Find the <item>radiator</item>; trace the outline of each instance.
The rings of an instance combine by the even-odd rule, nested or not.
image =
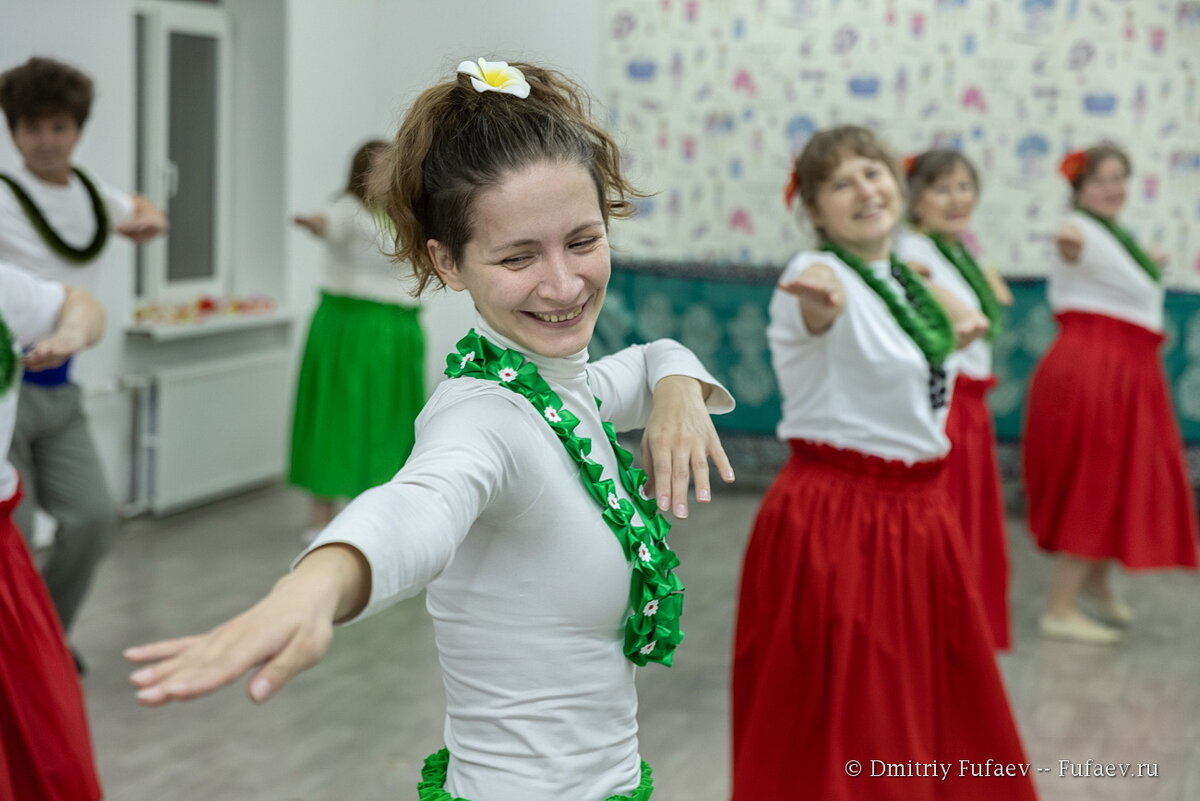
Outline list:
[[[193,362],[185,366],[157,368],[134,387],[136,423],[132,496],[135,504],[158,514],[168,513],[279,479],[284,470],[292,398],[288,378],[288,352],[281,349],[256,354]]]

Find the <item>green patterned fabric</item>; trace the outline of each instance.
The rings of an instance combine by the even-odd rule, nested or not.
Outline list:
[[[444,748],[426,758],[421,775],[421,780],[417,785],[419,801],[469,801],[460,797],[454,797],[444,790],[449,760],[448,750]],[[653,792],[652,769],[644,760],[641,764],[641,774],[639,786],[629,795],[616,795],[608,797],[605,801],[649,801]]]

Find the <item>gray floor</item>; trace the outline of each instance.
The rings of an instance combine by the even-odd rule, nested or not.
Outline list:
[[[242,686],[191,704],[150,711],[136,706],[119,650],[129,644],[201,630],[240,610],[266,591],[296,551],[307,511],[303,498],[284,488],[269,488],[164,520],[132,520],[103,569],[73,638],[90,665],[86,686],[103,782],[111,801],[397,801],[411,799],[421,757],[440,744],[441,699],[429,624],[418,599],[338,633],[328,658],[262,708],[247,702]],[[1124,577],[1121,586],[1142,617],[1123,644],[1107,649],[1042,641],[1035,634],[1036,615],[1048,581],[1050,562],[1033,551],[1022,526],[1011,524],[1016,648],[1000,658],[1033,767],[1050,769],[1037,777],[1044,801],[1195,801],[1200,798],[1200,589],[1193,575],[1153,574]],[[719,801],[727,797],[727,679],[733,600],[742,546],[759,499],[756,492],[726,492],[680,527],[672,542],[682,556],[689,590],[685,642],[674,668],[650,667],[640,673],[643,754],[657,769],[656,801]],[[1095,763],[1126,763],[1158,777],[1095,778],[1059,776],[1060,760],[1070,760],[1081,773],[1089,758]]]

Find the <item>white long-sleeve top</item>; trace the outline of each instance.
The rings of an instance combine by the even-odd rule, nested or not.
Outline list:
[[[601,519],[601,510],[583,488],[578,468],[535,408],[523,397],[488,380],[461,378],[441,382],[417,420],[416,446],[406,465],[389,484],[369,490],[350,504],[310,547],[341,541],[358,549],[370,564],[372,589],[363,617],[425,588],[444,680],[447,706],[444,737],[451,754],[446,791],[476,801],[597,801],[635,789],[640,777],[633,664],[623,656],[623,627],[628,614],[631,569],[613,532]],[[600,425],[604,419],[624,431],[646,423],[656,382],[667,375],[687,375],[714,386],[707,405],[714,414],[732,410],[733,399],[683,346],[661,340],[590,363],[586,350],[566,358],[531,356],[541,374],[580,421],[575,434],[592,439],[591,455],[615,481],[618,496],[628,497],[617,478],[617,460]],[[476,330],[500,347],[517,348],[478,320]]]
[[[1164,288],[1162,284],[1154,281],[1135,261],[1116,238],[1099,223],[1083,213],[1074,210],[1065,219],[1082,234],[1083,246],[1076,263],[1065,262],[1055,248],[1048,284],[1048,301],[1053,312],[1080,311],[1102,314],[1157,332],[1163,331]]]
[[[415,286],[410,270],[391,261],[385,253],[393,244],[381,221],[354,196],[344,193],[326,211],[324,274],[323,284],[331,293],[409,307],[420,305],[409,291]]]
[[[973,310],[982,312],[982,305],[974,290],[955,266],[943,254],[928,236],[909,231],[901,234],[897,237],[895,249],[898,256],[905,261],[922,264],[930,270],[930,281],[944,288]],[[992,373],[992,342],[982,337],[962,348],[955,350],[947,360],[951,366],[969,377],[981,380],[989,378]]]
[[[930,369],[920,349],[895,321],[883,300],[850,268],[830,252],[804,251],[793,257],[779,281],[791,281],[814,263],[829,265],[845,288],[844,307],[828,330],[815,335],[807,329],[797,297],[776,288],[769,305],[768,341],[782,398],[782,417],[777,429],[780,439],[801,439],[908,463],[943,458],[951,446],[943,430],[947,406],[933,410],[929,398]],[[887,260],[870,263],[869,267],[903,299],[903,288],[891,275]],[[947,364],[948,387],[954,386],[953,364]]]
[[[47,336],[54,330],[64,302],[65,290],[61,284],[40,279],[8,263],[0,262],[0,325],[5,325],[12,335],[14,349],[19,353],[22,347],[30,345]],[[17,410],[19,374],[13,384],[0,395],[0,460],[0,501],[7,500],[16,490],[18,482],[16,472],[7,459],[15,424]]]

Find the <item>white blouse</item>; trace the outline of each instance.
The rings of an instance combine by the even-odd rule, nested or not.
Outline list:
[[[895,250],[901,259],[928,267],[931,273],[930,281],[944,288],[973,310],[982,312],[982,306],[976,293],[959,271],[941,252],[928,236],[907,230],[897,238]],[[955,350],[948,359],[957,370],[969,377],[981,380],[989,378],[992,373],[992,343],[981,337],[962,349]]]
[[[845,305],[828,331],[814,335],[807,330],[797,297],[776,288],[769,307],[768,339],[782,398],[782,418],[776,430],[780,439],[801,439],[908,463],[938,459],[950,450],[943,428],[948,404],[935,411],[931,405],[929,387],[930,369],[920,349],[896,322],[882,299],[851,269],[833,254],[808,250],[793,257],[779,281],[790,281],[810,266],[819,263],[831,267],[845,288]],[[891,275],[887,260],[869,265],[903,298],[903,289]],[[948,387],[953,387],[953,365],[948,363]]]
[[[82,288],[93,293],[97,292],[99,279],[97,266],[101,259],[80,265],[67,261],[49,248],[31,223],[8,185],[0,182],[0,260],[8,261],[43,278]],[[96,232],[96,220],[89,196],[78,176],[71,172],[66,185],[53,184],[42,180],[22,166],[10,174],[31,198],[63,241],[74,247],[84,247],[91,242]],[[134,210],[132,195],[113,187],[87,171],[106,207],[111,229],[132,217]]]
[[[0,261],[0,323],[7,326],[14,340],[14,349],[19,353],[23,347],[31,345],[49,335],[55,328],[64,301],[65,291],[62,285],[37,278],[15,266]],[[7,456],[11,444],[15,423],[20,379],[19,372],[14,382],[0,397],[0,455]],[[5,460],[0,465],[0,500],[8,500],[16,490],[18,481],[15,469]]]
[[[635,789],[640,777],[633,664],[623,656],[623,626],[629,611],[630,567],[615,536],[582,486],[577,465],[527,399],[488,380],[460,378],[441,382],[418,418],[416,448],[392,482],[369,490],[351,503],[310,547],[344,541],[362,552],[371,568],[371,595],[363,617],[426,588],[446,693],[445,742],[451,753],[446,791],[476,801],[597,801]],[[590,363],[586,350],[566,358],[532,357],[542,375],[581,422],[575,433],[592,440],[592,457],[604,465],[604,477],[617,479],[617,462],[600,424],[607,419],[620,431],[643,426],[649,414],[653,387],[662,377],[681,373],[715,386],[707,405],[715,414],[733,409],[733,399],[685,348],[670,340],[661,340]],[[476,329],[499,346],[516,347],[477,320]],[[628,497],[618,479],[616,493]],[[604,403],[598,412],[593,395]]]
[[[1065,219],[1082,234],[1083,248],[1076,262],[1070,263],[1063,260],[1055,247],[1048,286],[1048,297],[1051,308],[1054,312],[1073,311],[1090,312],[1108,316],[1157,332],[1163,329],[1164,288],[1144,271],[1117,240],[1100,223],[1077,211],[1073,211]]]
[[[407,265],[393,263],[385,252],[394,245],[380,220],[351,195],[345,193],[326,211],[324,287],[332,293],[410,307],[418,306],[418,301],[409,293],[415,284]]]

